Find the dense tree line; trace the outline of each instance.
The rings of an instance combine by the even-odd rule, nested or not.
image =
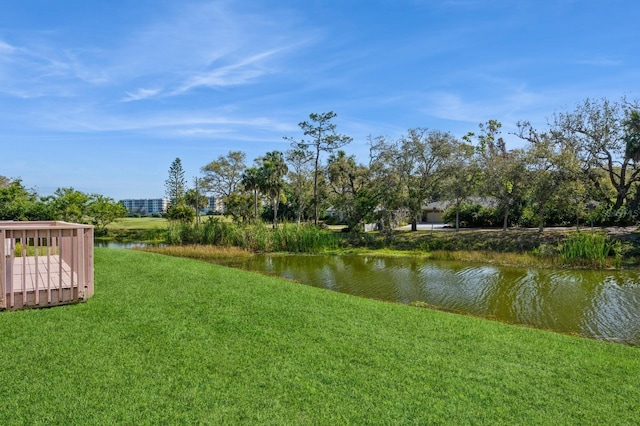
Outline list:
[[[179,157],[171,165],[165,187],[170,201],[169,218],[192,221],[195,213],[207,205],[207,194],[216,196],[224,205],[224,212],[239,222],[270,221],[275,228],[281,220],[317,223],[319,219],[344,223],[352,230],[362,230],[365,223],[376,223],[380,229],[389,231],[402,222],[415,224],[420,220],[425,204],[441,200],[448,208],[444,218],[456,226],[531,226],[568,225],[589,221],[599,225],[637,224],[640,211],[640,105],[624,98],[616,102],[605,99],[584,101],[571,111],[556,113],[544,128],[539,129],[524,121],[518,123],[514,136],[523,141],[523,147],[508,149],[498,120],[489,120],[459,139],[447,132],[422,128],[409,129],[402,137],[373,136],[369,138],[369,157],[364,164],[345,151],[352,138],[337,132],[334,112],[310,114],[309,120],[299,123],[302,137],[285,137],[291,144],[287,152],[269,151],[247,166],[245,153],[233,150],[204,165],[192,188],[188,188]],[[0,220],[62,220],[95,224],[99,233],[112,221],[127,214],[124,207],[110,198],[95,194],[86,194],[71,188],[60,188],[51,196],[41,196],[24,186],[21,180],[0,176]]]
[[[455,225],[501,226],[505,229],[515,225],[542,228],[551,225],[570,225],[590,220],[601,226],[637,223],[640,201],[640,108],[637,102],[604,100],[588,100],[576,106],[574,110],[555,114],[544,129],[534,128],[528,121],[519,122],[514,135],[523,141],[524,147],[509,149],[502,134],[501,123],[491,119],[460,139],[447,132],[422,128],[409,129],[405,135],[395,139],[384,136],[369,137],[370,155],[365,165],[344,150],[353,139],[337,132],[334,112],[310,115],[309,120],[299,123],[303,138],[285,137],[292,145],[287,152],[272,151],[254,160],[253,165],[247,166],[244,152],[232,151],[203,166],[200,191],[216,196],[224,203],[225,212],[241,223],[261,219],[272,221],[274,228],[280,220],[317,222],[319,218],[346,223],[351,230],[362,230],[365,223],[376,223],[380,229],[390,230],[403,221],[417,225],[426,203],[442,200],[448,207],[445,218]]]
[[[0,220],[12,220],[16,221],[33,220],[59,220],[78,223],[87,223],[95,226],[97,234],[104,233],[107,225],[120,217],[126,216],[127,210],[123,205],[108,197],[98,194],[87,194],[72,188],[59,188],[50,196],[39,196],[36,191],[26,188],[20,179],[16,179],[0,176]]]

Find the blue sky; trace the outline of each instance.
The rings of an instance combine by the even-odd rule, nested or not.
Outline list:
[[[168,168],[176,157],[181,158],[188,180],[200,175],[200,167],[233,149],[245,151],[248,164],[268,151],[289,149],[285,136],[303,137],[297,124],[313,112],[336,111],[338,131],[355,139],[345,150],[367,162],[367,136],[400,137],[408,128],[421,127],[464,135],[488,119],[500,119],[506,133],[514,130],[516,121],[528,120],[541,128],[555,112],[570,110],[585,98],[640,99],[640,56],[638,52],[640,4],[636,1],[502,0],[255,0],[229,1],[149,0],[0,0],[0,175],[20,179],[43,196],[62,186],[116,198],[163,197]],[[507,136],[510,148],[522,143]]]

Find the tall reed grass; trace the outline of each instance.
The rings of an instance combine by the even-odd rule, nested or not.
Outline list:
[[[244,225],[225,223],[215,219],[211,219],[202,224],[196,224],[174,223],[169,226],[167,232],[167,243],[174,245],[196,244],[213,245],[224,247],[237,247],[256,252],[273,252],[284,251],[298,253],[308,253],[339,248],[341,238],[334,233],[311,225],[281,224],[278,228],[274,229],[263,223]]]
[[[559,254],[561,259],[566,262],[574,264],[576,263],[595,264],[599,266],[604,265],[611,254],[618,256],[620,251],[610,237],[604,233],[598,232],[577,232],[568,235],[565,241],[559,246]]]

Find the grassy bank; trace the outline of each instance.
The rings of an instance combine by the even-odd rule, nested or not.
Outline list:
[[[469,317],[362,299],[200,262],[134,251],[96,249],[96,294],[88,303],[51,309],[0,313],[2,363],[0,367],[0,424],[193,424],[197,423],[240,424],[633,424],[640,407],[640,349],[501,324]]]

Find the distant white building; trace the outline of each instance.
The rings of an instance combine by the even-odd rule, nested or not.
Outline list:
[[[127,199],[119,201],[127,208],[129,214],[150,215],[160,213],[166,213],[169,205],[169,200],[165,198],[156,198],[154,199]]]
[[[126,199],[119,201],[127,208],[129,215],[136,214],[145,216],[159,213],[162,214],[167,212],[170,204],[170,200],[166,198],[156,198],[154,199]],[[209,212],[223,214],[224,205],[221,197],[209,196],[208,199],[208,204],[200,210],[204,214],[211,213]]]
[[[209,196],[208,198],[209,200],[209,204],[206,209],[207,212],[210,212],[218,214],[223,214],[224,212],[224,205],[222,197]]]

